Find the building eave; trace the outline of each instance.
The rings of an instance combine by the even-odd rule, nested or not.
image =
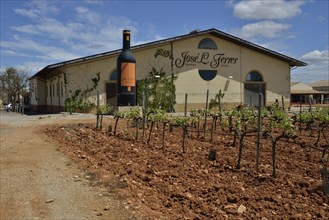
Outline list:
[[[231,42],[236,44],[250,49],[270,56],[278,59],[288,63],[292,67],[300,67],[305,66],[308,64],[301,61],[285,55],[274,51],[242,39],[226,33],[213,28],[208,30],[200,31],[194,31],[187,34],[160,40],[138,45],[131,47],[131,51],[142,49],[159,45],[185,39],[207,34],[215,36]],[[97,54],[83,57],[66,61],[53,64],[47,66],[38,72],[29,79],[32,79],[38,77],[42,78],[46,75],[51,71],[57,68],[61,67],[65,65],[77,63],[104,57],[107,56],[118,54],[121,52],[121,49],[117,50],[106,52]]]

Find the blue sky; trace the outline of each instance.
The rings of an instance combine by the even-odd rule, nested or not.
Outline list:
[[[211,28],[215,28],[278,52],[303,61],[310,64],[306,67],[299,68],[292,70],[292,81],[298,81],[307,83],[325,79],[329,81],[329,59],[328,16],[329,6],[328,0],[300,0],[296,1],[272,0],[242,1],[238,0],[206,1],[112,1],[75,0],[46,1],[1,0],[1,38],[0,42],[1,56],[1,70],[11,67],[23,68],[33,74],[47,65],[63,61],[113,50],[121,48],[122,36],[122,29],[130,29],[132,33],[132,46],[152,41],[186,34],[195,29],[204,30]]]

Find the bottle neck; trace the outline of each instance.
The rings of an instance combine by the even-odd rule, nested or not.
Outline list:
[[[124,31],[123,34],[123,50],[129,50],[130,48],[130,32]]]

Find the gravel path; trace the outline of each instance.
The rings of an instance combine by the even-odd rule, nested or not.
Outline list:
[[[125,202],[113,198],[113,196],[107,194],[105,189],[97,186],[90,186],[90,182],[88,174],[83,172],[70,160],[64,155],[58,151],[56,145],[47,140],[45,137],[37,133],[40,125],[45,125],[54,123],[58,123],[95,118],[95,115],[85,115],[81,114],[69,115],[65,114],[43,115],[36,115],[30,116],[1,111],[0,160],[0,173],[1,177],[0,186],[0,219],[72,219],[135,219],[133,212],[126,210]]]

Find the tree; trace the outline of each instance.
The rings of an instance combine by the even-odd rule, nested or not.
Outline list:
[[[216,94],[214,99],[211,99],[209,105],[209,109],[211,109],[215,107],[218,107],[218,111],[221,111],[221,99],[224,97],[225,93],[221,91],[221,88],[217,94]]]
[[[67,91],[67,88],[65,89],[66,93],[65,105],[65,109],[71,114],[76,111],[80,111],[87,112],[91,110],[91,109],[95,107],[95,104],[85,99],[87,99],[88,95],[96,89],[100,80],[100,74],[101,73],[97,72],[95,77],[91,78],[92,84],[91,88],[89,84],[89,81],[84,90],[78,89],[74,90],[76,91],[70,91],[72,90]],[[67,87],[68,83],[68,78],[66,73],[64,71],[64,79],[65,87]]]
[[[21,97],[25,97],[28,92],[28,82],[29,77],[28,73],[26,69],[19,69],[12,67],[8,67],[3,71],[1,71],[0,79],[2,94],[1,92],[1,97],[3,100],[7,100],[8,102],[13,103],[13,110],[15,110],[15,103],[17,102],[21,102]]]
[[[143,93],[147,96],[146,103],[146,107],[153,109],[160,109],[165,111],[170,112],[174,111],[175,97],[175,92],[176,90],[174,82],[177,78],[174,73],[173,67],[173,63],[174,59],[171,51],[162,49],[157,49],[157,50],[154,56],[156,58],[159,56],[170,60],[171,66],[171,76],[170,76],[164,72],[163,68],[158,69],[152,65],[150,72],[149,70],[148,75],[145,79],[137,81],[137,99],[138,97],[137,103],[142,106]]]
[[[277,142],[281,139],[286,138],[286,139],[290,138],[294,138],[297,136],[294,136],[294,132],[296,128],[293,123],[293,121],[286,112],[281,109],[277,107],[276,107],[272,109],[272,111],[268,117],[269,117],[269,125],[264,126],[263,130],[264,130],[263,136],[267,137],[267,136],[271,138],[272,148],[272,176],[276,178],[276,150]],[[277,132],[277,130],[281,131],[282,132]]]
[[[147,97],[146,102],[146,107],[154,109],[161,109],[168,112],[173,108],[172,95],[173,91],[175,91],[175,86],[172,82],[171,78],[166,76],[166,74],[161,67],[159,71],[155,67],[151,67],[153,68],[148,72],[148,76],[144,79],[137,82],[137,86],[138,90],[137,92],[138,102],[141,106],[142,100],[142,95],[144,91]]]

